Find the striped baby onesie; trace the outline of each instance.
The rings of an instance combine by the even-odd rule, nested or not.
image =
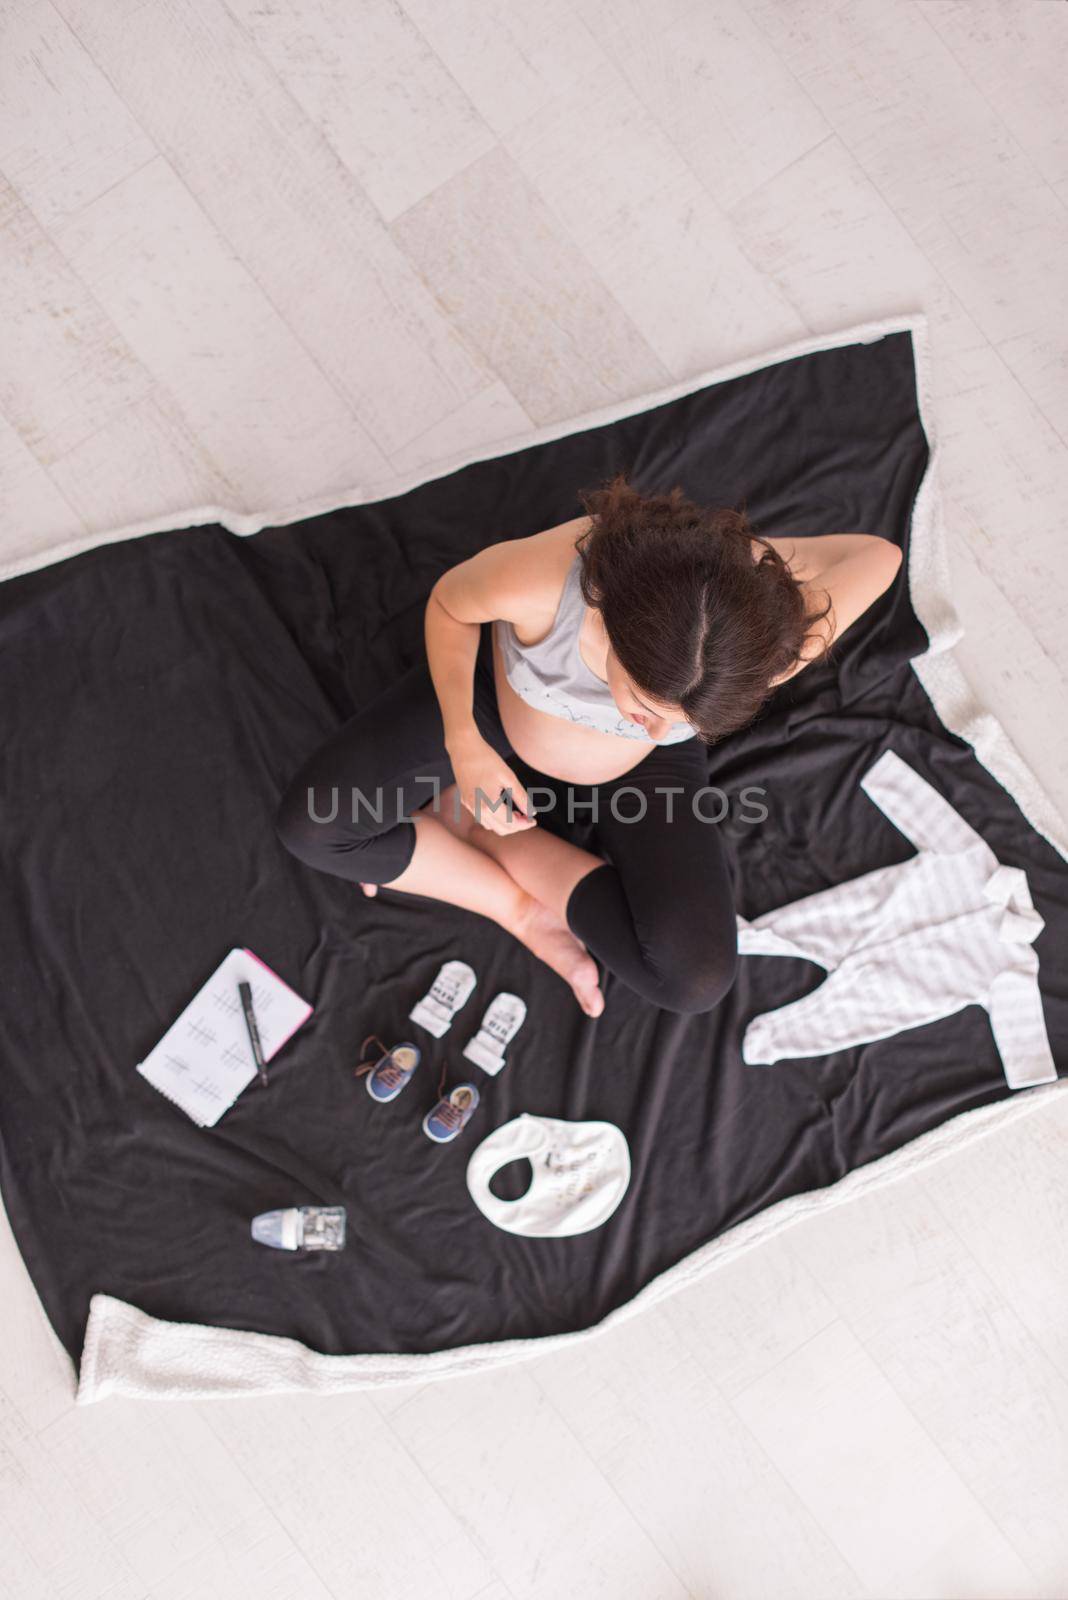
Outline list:
[[[739,953],[803,957],[823,967],[830,975],[816,990],[797,1001],[753,1019],[745,1032],[741,1054],[749,1065],[828,1054],[948,1016],[973,1003],[987,1009],[1008,1085],[1014,1090],[1054,1080],[1057,1075],[1048,1040],[1038,982],[1039,961],[1032,944],[1045,924],[1033,905],[1025,872],[1000,863],[984,840],[923,777],[892,751],[884,752],[861,780],[861,788],[918,850],[910,860],[873,871],[770,912],[750,922],[738,917]]]

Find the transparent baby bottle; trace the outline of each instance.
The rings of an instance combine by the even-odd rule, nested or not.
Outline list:
[[[294,1251],[339,1251],[344,1248],[346,1231],[346,1212],[344,1207],[304,1206],[269,1211],[256,1215],[251,1221],[251,1235],[254,1240],[271,1248]]]

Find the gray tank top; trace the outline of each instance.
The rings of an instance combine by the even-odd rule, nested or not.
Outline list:
[[[645,730],[624,717],[617,706],[607,683],[593,673],[579,651],[579,634],[586,610],[580,587],[580,558],[577,554],[566,576],[554,622],[547,635],[535,645],[524,645],[518,640],[511,624],[497,619],[493,625],[509,684],[526,703],[539,710],[605,733],[657,744],[677,743],[697,735],[687,722],[676,722],[661,739],[653,741]]]

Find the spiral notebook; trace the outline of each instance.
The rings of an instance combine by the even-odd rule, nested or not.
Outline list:
[[[265,1060],[269,1062],[314,1010],[249,949],[234,948],[135,1070],[201,1127],[213,1127],[257,1074],[237,986],[243,980],[251,985],[253,1006]]]

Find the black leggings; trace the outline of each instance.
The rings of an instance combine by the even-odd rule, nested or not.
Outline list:
[[[669,1011],[698,1014],[715,1008],[734,980],[737,958],[735,913],[718,826],[703,817],[717,815],[715,797],[698,793],[708,785],[705,745],[698,738],[656,748],[625,776],[599,786],[568,789],[541,777],[540,782],[553,788],[563,814],[570,791],[576,818],[593,824],[590,849],[607,860],[577,882],[566,906],[567,924],[595,958],[641,996]],[[277,819],[278,834],[290,852],[314,868],[349,880],[389,884],[406,869],[415,847],[415,826],[407,819],[453,781],[438,702],[425,660],[406,673],[371,706],[351,719],[303,765],[283,797]],[[498,714],[489,629],[484,627],[475,674],[474,715],[481,734],[507,762],[516,764]]]

